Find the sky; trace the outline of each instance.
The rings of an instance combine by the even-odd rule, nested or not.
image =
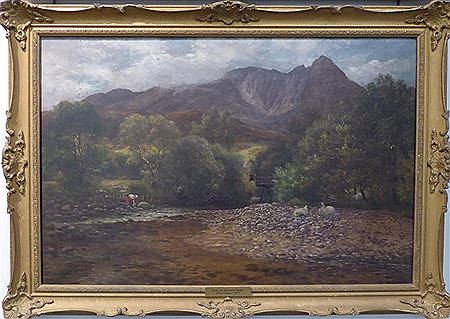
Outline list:
[[[61,100],[79,100],[91,94],[109,91],[116,88],[125,88],[137,92],[156,86],[171,87],[202,83],[218,79],[231,69],[253,66],[287,72],[300,65],[308,66],[321,55],[328,56],[352,80],[364,86],[381,73],[389,73],[397,79],[402,79],[414,87],[416,74],[416,40],[411,38],[321,39],[190,39],[168,38],[164,39],[148,38],[42,38],[41,64],[42,76],[42,110],[49,110]]]

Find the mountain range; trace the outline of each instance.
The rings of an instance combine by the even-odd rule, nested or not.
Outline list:
[[[128,115],[132,113],[148,114],[153,113],[162,114],[179,122],[193,121],[200,119],[203,113],[210,109],[226,110],[231,113],[232,117],[249,126],[280,131],[285,128],[290,119],[300,117],[308,111],[313,111],[320,114],[326,114],[328,110],[343,101],[363,93],[365,88],[352,81],[334,64],[332,60],[324,56],[320,56],[308,67],[301,65],[285,73],[279,71],[255,67],[238,68],[227,73],[221,78],[207,83],[173,88],[153,87],[145,91],[137,92],[120,88],[108,92],[90,95],[83,100],[93,106],[112,130]]]

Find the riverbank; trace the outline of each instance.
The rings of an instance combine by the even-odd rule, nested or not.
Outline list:
[[[86,213],[80,208],[74,213],[71,206],[64,213],[48,211],[43,236],[44,283],[109,284],[168,284],[211,285],[244,284],[296,284],[411,283],[412,268],[413,220],[382,210],[337,209],[332,216],[321,215],[313,208],[307,216],[294,216],[295,207],[273,203],[269,204],[258,204],[236,209],[198,210],[167,208],[98,210],[94,213]]]

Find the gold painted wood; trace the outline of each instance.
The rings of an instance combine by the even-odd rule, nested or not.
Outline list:
[[[430,29],[431,33],[431,40],[432,42],[431,47],[433,51],[437,48],[438,42],[442,39],[443,33],[443,29],[447,29],[450,27],[449,23],[450,11],[450,7],[449,3],[442,1],[434,1],[428,5],[424,8],[427,13],[420,14],[411,19],[407,19],[406,22],[412,24],[424,24]]]
[[[401,302],[409,305],[418,310],[415,313],[424,315],[428,318],[447,318],[450,314],[450,297],[445,291],[443,283],[439,288],[434,279],[431,273],[426,276],[426,282],[427,290],[418,298],[407,300],[401,300]]]
[[[225,0],[225,1],[207,5],[203,5],[202,11],[206,12],[196,17],[196,20],[202,22],[211,22],[220,21],[227,25],[231,25],[234,21],[239,21],[243,23],[257,22],[259,19],[251,13],[257,8],[253,5],[248,5],[244,3],[237,1]]]
[[[441,137],[436,130],[433,130],[431,136],[431,155],[428,161],[428,165],[430,170],[430,192],[433,194],[440,183],[440,187],[439,191],[442,193],[445,192],[448,187],[448,183],[450,178],[450,157],[448,136],[444,132]]]
[[[27,30],[32,22],[32,21],[41,22],[52,22],[52,19],[40,13],[35,9],[39,6],[30,3],[18,0],[13,0],[9,2],[2,2],[0,5],[0,24],[5,27],[8,36],[11,31],[15,38],[19,43],[22,50],[26,50]]]
[[[33,310],[42,308],[46,305],[54,302],[51,300],[47,300],[40,298],[37,299],[32,297],[27,291],[27,282],[26,273],[23,273],[17,286],[15,290],[10,288],[7,295],[4,299],[2,304],[4,311],[4,317],[8,319],[11,318],[21,318],[25,319],[29,318],[33,314]]]
[[[17,192],[22,196],[25,192],[25,169],[29,165],[24,153],[25,147],[24,135],[23,131],[19,131],[17,135],[13,130],[7,128],[7,140],[3,149],[2,164],[4,174],[6,181],[6,187],[8,191],[7,196],[9,204],[12,195]],[[13,212],[13,207],[8,205],[8,213]],[[6,118],[10,118],[8,114]]]
[[[239,318],[255,314],[278,312],[317,315],[380,313],[392,312],[417,313],[431,319],[449,317],[449,297],[443,286],[442,268],[443,252],[442,224],[444,216],[442,209],[446,202],[446,189],[449,178],[449,148],[447,142],[447,114],[445,105],[447,40],[449,28],[449,3],[436,0],[423,7],[373,7],[258,6],[230,0],[202,6],[87,5],[33,5],[20,0],[11,0],[0,5],[0,23],[9,31],[10,61],[10,103],[7,122],[7,139],[3,153],[2,164],[8,187],[8,207],[12,228],[12,269],[10,289],[2,305],[6,318],[27,318],[34,315],[62,312],[79,312],[110,316],[126,315],[135,316],[164,312],[181,312],[201,314],[213,318]],[[410,37],[417,39],[417,103],[414,268],[413,279],[411,285],[251,285],[252,296],[205,296],[205,287],[193,286],[106,286],[48,285],[41,282],[40,256],[39,123],[40,39],[44,36],[134,36],[157,37]]]
[[[199,302],[198,305],[207,309],[207,312],[202,313],[202,315],[207,317],[216,319],[221,318],[232,318],[230,319],[247,317],[252,315],[251,308],[260,306],[261,304],[257,302],[251,302],[244,300],[234,300],[227,296],[224,300],[220,301]]]

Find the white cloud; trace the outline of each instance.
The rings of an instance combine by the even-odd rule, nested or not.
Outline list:
[[[352,66],[344,67],[343,70],[347,75],[351,79],[357,82],[362,84],[366,84],[375,78],[379,74],[384,74],[389,73],[397,78],[403,79],[409,83],[414,82],[415,68],[415,61],[411,59],[399,59],[395,58],[383,62],[376,60],[372,60],[360,65],[356,66]]]
[[[399,52],[393,51],[392,56],[387,60],[388,50],[383,51],[379,60],[369,59],[373,49],[361,45],[362,41],[369,43],[385,40],[313,39],[147,39],[133,38],[128,39],[44,38],[42,42],[42,88],[43,108],[47,110],[62,99],[77,100],[94,93],[103,92],[116,88],[127,88],[138,92],[154,86],[173,86],[205,82],[219,78],[226,72],[236,67],[256,66],[279,70],[285,72],[301,64],[310,65],[319,55],[327,55],[355,81],[364,84],[379,73],[389,72],[400,77],[411,77],[410,67],[414,65],[414,52],[405,57],[399,57]],[[397,44],[389,47],[401,48],[410,44],[399,39]]]

